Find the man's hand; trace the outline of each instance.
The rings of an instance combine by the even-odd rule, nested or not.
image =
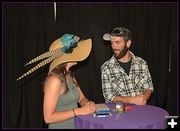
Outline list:
[[[130,98],[130,103],[138,105],[145,105],[147,101],[145,96],[143,95],[138,95]]]

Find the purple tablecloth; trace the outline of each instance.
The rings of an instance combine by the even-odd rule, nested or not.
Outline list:
[[[168,112],[161,108],[155,106],[149,105],[140,105],[142,106],[134,105],[130,105],[132,108],[133,109],[129,111],[124,113],[119,113],[111,111],[112,115],[113,116],[107,117],[93,117],[93,115],[87,115],[77,116],[75,119],[75,128],[78,129],[164,129],[168,126],[167,125],[165,117],[169,115]],[[114,109],[116,105],[112,104],[107,104],[107,105],[110,109]]]

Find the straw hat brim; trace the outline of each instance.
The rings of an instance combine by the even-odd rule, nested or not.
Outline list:
[[[76,62],[81,61],[82,61],[88,57],[91,51],[92,45],[92,41],[91,39],[87,39],[82,41],[81,41],[77,43],[77,47],[74,48],[72,52],[73,53],[65,53],[59,57],[53,60],[50,65],[49,69],[49,73],[57,66],[64,63],[69,62],[78,61]]]

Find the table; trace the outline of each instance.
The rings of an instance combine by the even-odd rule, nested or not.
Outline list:
[[[111,110],[112,116],[110,117],[93,117],[93,115],[85,115],[77,116],[75,119],[75,128],[78,129],[165,129],[167,126],[167,124],[165,116],[169,116],[168,112],[165,110],[161,108],[155,106],[149,105],[130,105],[132,108],[132,110],[123,113],[119,113],[112,111]],[[105,104],[111,109],[115,109],[115,104],[111,103]]]

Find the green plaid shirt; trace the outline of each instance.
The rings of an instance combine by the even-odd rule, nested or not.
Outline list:
[[[105,100],[105,102],[112,102],[115,96],[128,96],[130,97],[142,94],[147,89],[149,89],[153,91],[153,85],[150,73],[146,61],[141,58],[136,56],[131,52],[132,56],[132,60],[130,69],[129,76],[126,74],[124,70],[120,65],[115,57],[113,56],[101,66],[101,71],[102,87],[103,93]]]

